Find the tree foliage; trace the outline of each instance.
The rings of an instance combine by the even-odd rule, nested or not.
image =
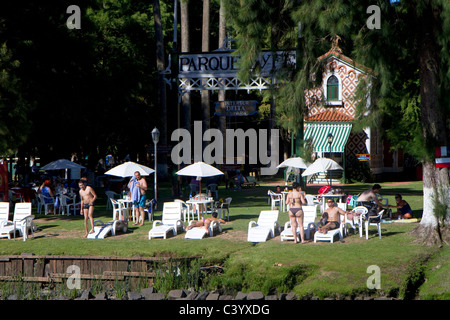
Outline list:
[[[81,10],[81,29],[69,29],[65,24],[70,15],[66,11],[71,2],[54,0],[42,2],[21,0],[0,4],[0,14],[1,27],[0,34],[0,44],[7,44],[10,56],[0,58],[1,68],[10,75],[2,84],[2,97],[8,89],[16,92],[13,106],[15,117],[23,122],[14,121],[15,125],[2,113],[2,122],[6,122],[8,130],[20,129],[16,140],[9,139],[2,145],[1,154],[7,154],[13,151],[24,150],[40,156],[45,160],[53,160],[58,157],[68,157],[74,152],[96,158],[108,152],[118,152],[117,156],[122,157],[129,153],[144,152],[146,144],[151,144],[151,130],[158,121],[160,111],[156,102],[157,88],[154,26],[152,4],[147,1],[99,0],[84,0],[77,3]],[[166,33],[172,31],[173,25],[166,20],[173,15],[171,5],[163,4],[162,8]]]

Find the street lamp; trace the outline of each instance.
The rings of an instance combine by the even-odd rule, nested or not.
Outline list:
[[[157,200],[157,144],[159,141],[160,134],[159,130],[155,127],[152,131],[152,138],[154,145],[154,166],[155,170],[154,175],[154,196],[156,202]]]
[[[333,138],[334,138],[332,133],[329,133],[327,137],[327,138],[329,145],[329,150],[330,156],[329,156],[331,160],[331,149],[332,151],[331,147],[333,142]],[[332,184],[332,179],[330,175],[330,188]]]

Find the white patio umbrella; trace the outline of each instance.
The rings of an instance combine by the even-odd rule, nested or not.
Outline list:
[[[305,169],[311,164],[306,162],[303,158],[299,157],[293,157],[285,160],[276,167],[279,168],[288,168],[287,173],[286,171],[285,179],[292,170],[291,171],[292,168],[299,169]],[[285,181],[285,185],[287,185],[287,181]],[[298,172],[299,171],[295,172],[298,173]]]
[[[213,166],[212,166],[201,161],[200,161],[193,164],[189,165],[182,169],[176,172],[177,175],[188,176],[195,176],[200,181],[200,185],[199,188],[201,194],[201,178],[204,177],[210,177],[219,175],[223,175],[224,173]]]
[[[131,177],[135,175],[133,174],[137,171],[139,172],[141,176],[147,176],[155,172],[155,170],[146,166],[130,161],[129,161],[108,170],[105,174],[110,175],[117,176],[125,178],[126,177]]]
[[[312,175],[316,173],[325,172],[329,170],[343,170],[343,168],[335,161],[331,159],[327,158],[319,158],[305,170],[302,174],[302,176],[307,176]]]
[[[290,167],[301,169],[306,169],[310,164],[304,161],[304,159],[300,157],[293,157],[287,159],[278,165],[277,168]]]

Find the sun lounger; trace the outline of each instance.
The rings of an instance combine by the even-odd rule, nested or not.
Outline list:
[[[315,244],[317,241],[330,241],[332,244],[334,241],[334,237],[337,235],[339,235],[340,240],[342,241],[344,232],[343,233],[344,223],[340,223],[340,227],[336,229],[330,230],[326,233],[325,234],[317,232],[314,235],[314,240]]]
[[[315,229],[315,225],[314,223],[316,218],[317,212],[317,205],[309,205],[311,206],[304,205],[302,207],[304,215],[303,222],[303,227],[305,231],[305,240],[310,240]],[[284,226],[284,230],[280,234],[281,241],[288,240],[294,240],[294,237],[290,221],[287,221]],[[297,231],[298,235],[300,231],[298,226]]]
[[[204,226],[200,227],[194,227],[186,231],[185,238],[186,239],[203,239],[207,234],[211,237],[213,237],[214,233],[218,233],[222,232],[222,230],[221,225],[219,221],[212,221],[208,229],[208,231]],[[196,222],[191,221],[191,224]]]
[[[94,233],[90,234],[88,234],[87,238],[90,239],[103,239],[107,237],[108,236],[114,236],[120,232],[125,233],[127,232],[128,228],[128,221],[126,220],[115,220],[105,223],[104,224],[102,220],[97,220],[95,221],[94,222]]]
[[[160,237],[166,239],[168,234],[172,232],[175,237],[178,231],[183,229],[182,214],[182,204],[178,202],[165,202],[164,205],[162,215],[162,220],[154,220],[152,229],[149,232],[149,240],[153,238]]]
[[[1,224],[0,233],[0,237],[5,238],[11,239],[11,236],[15,237],[16,232],[19,232],[20,236],[22,236],[24,241],[28,238],[28,234],[30,233],[34,236],[34,231],[37,229],[33,221],[34,217],[31,213],[32,208],[31,206],[31,202],[22,202],[20,203],[16,203],[15,205],[13,221],[3,221]]]
[[[254,187],[258,185],[258,186],[260,185],[260,181],[258,181],[252,176],[247,176],[245,177],[244,178],[244,182],[243,182],[239,185],[242,187]]]
[[[277,221],[279,213],[279,210],[272,210],[268,211],[261,211],[257,222],[253,221],[249,221],[248,232],[248,242],[264,242],[268,239],[274,237],[277,232],[279,232],[279,226]]]

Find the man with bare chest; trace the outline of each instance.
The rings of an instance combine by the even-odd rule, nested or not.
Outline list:
[[[336,229],[340,227],[341,217],[340,215],[342,214],[345,216],[346,212],[337,206],[335,204],[334,200],[328,198],[327,203],[328,207],[325,211],[324,210],[323,217],[327,215],[328,217],[326,222],[323,226],[318,228],[318,232],[321,233],[326,233],[330,230]]]
[[[146,204],[147,183],[144,177],[141,176],[139,171],[136,171],[133,178],[131,178],[128,184],[128,188],[129,188],[135,209],[137,220],[134,225],[144,226],[144,221],[145,213],[144,208]]]
[[[86,238],[90,233],[94,233],[94,222],[93,218],[94,208],[94,203],[97,198],[97,195],[92,187],[86,185],[86,183],[80,180],[79,184],[80,190],[79,192],[81,200],[81,214],[84,215],[85,233]],[[88,218],[91,223],[91,229],[88,233]]]

